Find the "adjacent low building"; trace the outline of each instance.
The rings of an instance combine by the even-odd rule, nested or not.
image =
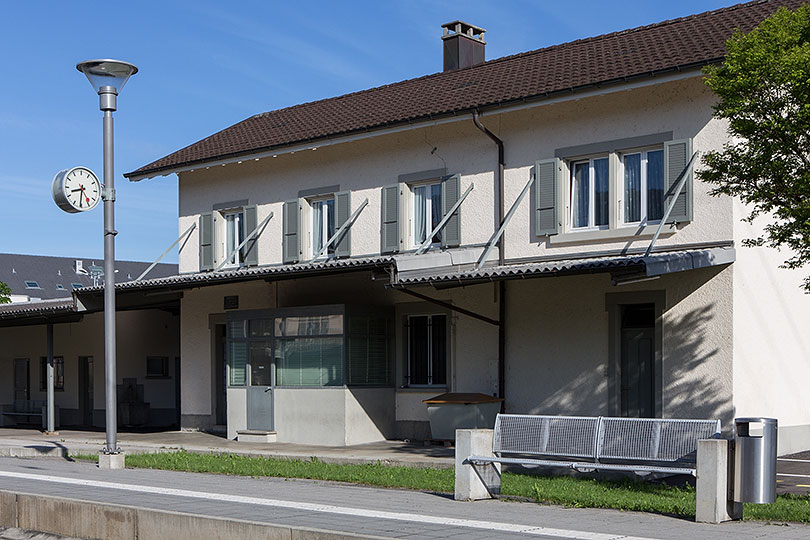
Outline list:
[[[73,293],[85,288],[91,288],[103,282],[102,261],[57,257],[11,254],[0,254],[0,280],[11,288],[11,303],[0,306],[0,426],[44,426],[44,409],[47,397],[48,335],[53,339],[55,424],[79,428],[103,427],[105,422],[104,369],[104,321],[99,309],[90,309],[78,312]],[[118,400],[120,424],[127,428],[179,426],[179,303],[158,304],[122,305],[117,315],[118,329]],[[131,281],[138,277],[150,264],[118,260],[116,264],[117,279]],[[149,273],[157,277],[177,274],[177,265],[159,264]]]

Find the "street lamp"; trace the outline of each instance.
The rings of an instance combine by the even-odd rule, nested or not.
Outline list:
[[[117,96],[131,75],[137,74],[138,68],[130,63],[116,60],[103,59],[85,61],[76,65],[77,69],[85,74],[99,96],[100,109],[103,113],[103,180],[104,184],[102,192],[104,223],[104,310],[105,346],[106,434],[106,443],[99,460],[100,466],[107,468],[123,468],[124,463],[117,444],[116,346],[115,307],[115,278],[114,274],[115,242],[114,203],[115,199],[114,180],[113,121],[112,113],[117,107]]]

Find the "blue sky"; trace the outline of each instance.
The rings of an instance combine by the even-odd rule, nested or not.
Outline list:
[[[115,115],[117,259],[154,260],[177,238],[177,179],[175,175],[131,183],[121,175],[257,113],[441,71],[441,23],[460,19],[486,28],[487,59],[732,5],[734,0],[663,2],[640,0],[613,2],[591,0],[545,1],[353,1],[309,2],[241,1],[229,3],[199,0],[172,2],[10,2],[4,5],[4,17],[0,24],[0,202],[0,252],[95,258],[103,257],[101,206],[84,214],[66,214],[57,208],[50,196],[51,181],[59,170],[83,164],[101,176],[101,117],[97,97],[83,75],[74,69],[78,61],[95,58],[116,58],[132,62],[140,68],[121,93]],[[176,263],[176,251],[164,260]]]

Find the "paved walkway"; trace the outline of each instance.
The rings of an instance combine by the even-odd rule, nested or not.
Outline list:
[[[552,538],[592,540],[644,539],[681,540],[688,538],[723,540],[746,538],[777,540],[810,538],[810,526],[738,522],[715,525],[698,524],[686,520],[656,515],[593,509],[575,509],[526,503],[499,501],[457,502],[444,495],[403,490],[381,489],[330,482],[240,477],[134,469],[101,472],[95,465],[50,458],[36,459],[0,458],[0,485],[5,490],[243,520],[392,538],[442,538],[485,539]]]
[[[126,452],[153,452],[183,449],[194,452],[215,452],[259,456],[304,459],[315,457],[324,462],[339,463],[375,463],[379,461],[386,464],[422,467],[451,468],[454,462],[454,447],[426,446],[421,443],[408,443],[401,441],[389,441],[342,447],[334,447],[284,443],[253,443],[237,442],[215,435],[199,432],[168,431],[151,433],[120,433],[118,437],[120,447]],[[10,450],[28,448],[42,453],[53,449],[76,453],[96,453],[105,445],[105,432],[60,430],[57,435],[46,435],[35,429],[0,428],[0,455],[8,455]]]

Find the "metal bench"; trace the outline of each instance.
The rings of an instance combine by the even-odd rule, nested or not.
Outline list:
[[[47,404],[45,400],[20,400],[18,399],[14,401],[12,406],[5,405],[1,406],[2,416],[10,419],[13,425],[21,424],[24,425],[32,425],[41,424],[43,428],[46,428],[47,418]],[[55,407],[55,418],[59,419],[58,407]],[[1,425],[8,425],[4,421]]]
[[[651,473],[684,474],[696,475],[696,457],[698,440],[721,438],[721,420],[655,419],[639,418],[551,416],[500,414],[496,417],[493,442],[493,456],[468,456],[466,462],[474,466],[497,463],[530,467],[542,466],[571,468],[580,472],[590,472],[596,470],[631,471],[642,476]]]

